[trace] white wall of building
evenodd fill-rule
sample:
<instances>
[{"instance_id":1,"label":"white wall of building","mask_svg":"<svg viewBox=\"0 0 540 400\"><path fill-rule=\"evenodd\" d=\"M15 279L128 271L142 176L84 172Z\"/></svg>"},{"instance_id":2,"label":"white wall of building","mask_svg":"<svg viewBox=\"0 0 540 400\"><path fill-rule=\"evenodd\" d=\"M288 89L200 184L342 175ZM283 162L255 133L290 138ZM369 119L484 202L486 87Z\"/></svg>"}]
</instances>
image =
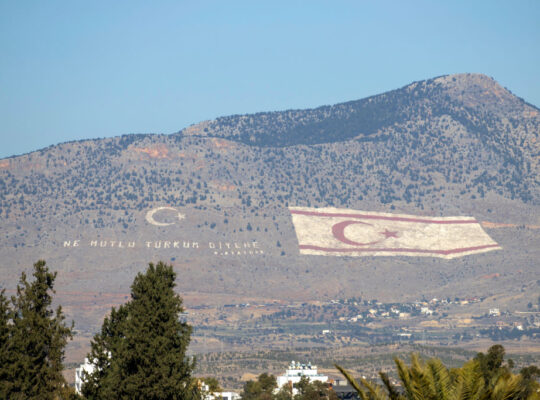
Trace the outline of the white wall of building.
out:
<instances>
[{"instance_id":1,"label":"white wall of building","mask_svg":"<svg viewBox=\"0 0 540 400\"><path fill-rule=\"evenodd\" d=\"M84 377L89 374L93 374L95 367L93 364L89 363L89 361L86 357L84 360L84 364L81 364L75 371L75 391L79 394L81 394L81 389L84 381Z\"/></svg>"},{"instance_id":2,"label":"white wall of building","mask_svg":"<svg viewBox=\"0 0 540 400\"><path fill-rule=\"evenodd\" d=\"M292 361L284 374L277 377L278 390L285 385L291 385L291 386L300 381L302 377L307 377L310 382L317 381L323 382L323 383L328 381L328 376L324 375L318 373L317 366L314 366L309 363L307 364L303 364L293 361ZM293 388L293 395L298 393L297 389Z\"/></svg>"}]
</instances>

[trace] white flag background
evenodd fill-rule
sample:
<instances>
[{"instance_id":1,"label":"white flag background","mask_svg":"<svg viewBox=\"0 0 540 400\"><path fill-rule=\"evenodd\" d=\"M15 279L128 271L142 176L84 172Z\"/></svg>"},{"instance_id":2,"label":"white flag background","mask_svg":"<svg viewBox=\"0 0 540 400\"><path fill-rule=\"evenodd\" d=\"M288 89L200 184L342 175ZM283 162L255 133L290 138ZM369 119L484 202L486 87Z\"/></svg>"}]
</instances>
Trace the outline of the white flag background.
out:
<instances>
[{"instance_id":1,"label":"white flag background","mask_svg":"<svg viewBox=\"0 0 540 400\"><path fill-rule=\"evenodd\" d=\"M466 255L481 253L502 248L482 229L478 221L471 217L432 217L360 211L332 208L319 208L289 207L295 228L301 254L345 256L394 256L399 255L439 257L449 259Z\"/></svg>"}]
</instances>

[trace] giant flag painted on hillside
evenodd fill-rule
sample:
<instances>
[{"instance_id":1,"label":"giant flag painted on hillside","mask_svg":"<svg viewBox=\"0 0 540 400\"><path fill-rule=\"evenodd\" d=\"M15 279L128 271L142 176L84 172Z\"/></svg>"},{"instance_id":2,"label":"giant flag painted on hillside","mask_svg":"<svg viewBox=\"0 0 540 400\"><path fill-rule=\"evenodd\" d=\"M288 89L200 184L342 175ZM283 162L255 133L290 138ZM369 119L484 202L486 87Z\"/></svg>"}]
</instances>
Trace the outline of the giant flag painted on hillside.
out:
<instances>
[{"instance_id":1,"label":"giant flag painted on hillside","mask_svg":"<svg viewBox=\"0 0 540 400\"><path fill-rule=\"evenodd\" d=\"M467 255L481 253L502 248L482 229L480 223L472 217L431 217L329 208L289 207L299 243L300 254L334 256L395 256L399 255L418 256L431 256L449 259Z\"/></svg>"}]
</instances>

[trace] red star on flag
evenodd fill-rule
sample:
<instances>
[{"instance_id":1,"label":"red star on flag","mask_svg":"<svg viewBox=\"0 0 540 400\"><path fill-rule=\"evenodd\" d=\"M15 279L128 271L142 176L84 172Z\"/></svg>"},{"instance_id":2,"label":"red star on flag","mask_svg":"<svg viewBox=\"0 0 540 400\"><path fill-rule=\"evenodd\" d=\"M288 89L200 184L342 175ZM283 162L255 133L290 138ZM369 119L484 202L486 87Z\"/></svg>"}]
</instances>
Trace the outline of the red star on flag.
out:
<instances>
[{"instance_id":1,"label":"red star on flag","mask_svg":"<svg viewBox=\"0 0 540 400\"><path fill-rule=\"evenodd\" d=\"M397 237L398 232L396 231L390 231L387 229L385 229L385 231L379 233L385 236L385 238L391 238L389 237L397 238L398 236Z\"/></svg>"}]
</instances>

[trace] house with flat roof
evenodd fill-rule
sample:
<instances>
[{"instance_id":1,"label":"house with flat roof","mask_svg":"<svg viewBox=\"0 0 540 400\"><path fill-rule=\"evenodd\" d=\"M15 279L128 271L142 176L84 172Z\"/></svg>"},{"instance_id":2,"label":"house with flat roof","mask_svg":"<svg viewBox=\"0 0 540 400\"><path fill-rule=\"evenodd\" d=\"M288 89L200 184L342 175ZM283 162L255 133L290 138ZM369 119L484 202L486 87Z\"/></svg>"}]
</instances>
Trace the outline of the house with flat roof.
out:
<instances>
[{"instance_id":1,"label":"house with flat roof","mask_svg":"<svg viewBox=\"0 0 540 400\"><path fill-rule=\"evenodd\" d=\"M311 365L311 363L305 364L300 363L293 360L290 364L286 370L285 374L277 377L277 384L279 389L285 385L290 385L292 389L294 395L298 393L297 389L294 388L293 384L300 382L302 377L306 377L310 382L317 381L324 382L322 383L328 382L328 376L324 375L318 373L317 366Z\"/></svg>"}]
</instances>

